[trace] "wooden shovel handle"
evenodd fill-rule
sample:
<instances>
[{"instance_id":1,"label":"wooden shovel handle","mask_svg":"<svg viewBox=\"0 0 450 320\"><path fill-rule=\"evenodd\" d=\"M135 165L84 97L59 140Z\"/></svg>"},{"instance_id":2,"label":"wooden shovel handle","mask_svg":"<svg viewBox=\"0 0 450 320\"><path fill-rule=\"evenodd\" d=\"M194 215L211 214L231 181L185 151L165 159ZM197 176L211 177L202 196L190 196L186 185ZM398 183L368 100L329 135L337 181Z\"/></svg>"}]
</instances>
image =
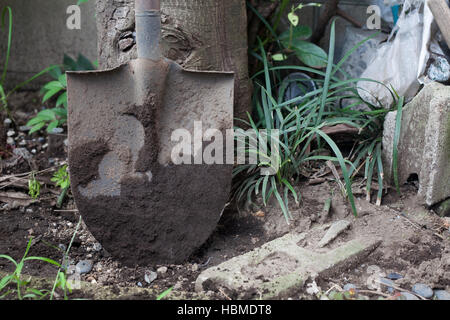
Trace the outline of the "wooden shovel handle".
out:
<instances>
[{"instance_id":1,"label":"wooden shovel handle","mask_svg":"<svg viewBox=\"0 0 450 320\"><path fill-rule=\"evenodd\" d=\"M434 18L435 18L441 32L448 46L450 47L450 9L447 4L445 0L428 0L428 5L433 14Z\"/></svg>"},{"instance_id":2,"label":"wooden shovel handle","mask_svg":"<svg viewBox=\"0 0 450 320\"><path fill-rule=\"evenodd\" d=\"M135 10L138 11L160 11L160 0L135 0Z\"/></svg>"}]
</instances>

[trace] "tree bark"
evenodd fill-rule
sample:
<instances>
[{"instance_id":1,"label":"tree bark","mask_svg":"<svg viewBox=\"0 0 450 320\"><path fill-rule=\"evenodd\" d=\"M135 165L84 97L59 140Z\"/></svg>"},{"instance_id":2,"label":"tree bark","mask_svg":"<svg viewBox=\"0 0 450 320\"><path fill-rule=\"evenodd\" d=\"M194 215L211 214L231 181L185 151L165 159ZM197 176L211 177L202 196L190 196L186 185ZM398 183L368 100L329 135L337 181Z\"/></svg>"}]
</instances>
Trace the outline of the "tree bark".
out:
<instances>
[{"instance_id":1,"label":"tree bark","mask_svg":"<svg viewBox=\"0 0 450 320\"><path fill-rule=\"evenodd\" d=\"M235 71L235 95L234 118L247 119L246 112L251 110L251 84L248 74L247 29L246 4L244 0L161 0L162 32L161 44L163 55L188 69L202 70ZM134 0L97 0L97 19L99 63L100 68L112 68L136 58L136 51L134 31Z\"/></svg>"}]
</instances>

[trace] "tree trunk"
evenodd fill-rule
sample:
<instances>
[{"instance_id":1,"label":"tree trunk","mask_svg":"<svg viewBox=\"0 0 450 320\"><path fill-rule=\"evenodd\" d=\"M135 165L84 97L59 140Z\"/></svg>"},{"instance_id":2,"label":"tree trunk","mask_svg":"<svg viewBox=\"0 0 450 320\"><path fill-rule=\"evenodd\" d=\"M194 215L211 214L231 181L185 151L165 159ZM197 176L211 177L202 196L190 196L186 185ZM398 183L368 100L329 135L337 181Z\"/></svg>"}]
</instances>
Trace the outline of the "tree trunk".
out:
<instances>
[{"instance_id":1,"label":"tree trunk","mask_svg":"<svg viewBox=\"0 0 450 320\"><path fill-rule=\"evenodd\" d=\"M162 32L162 38L161 45L164 56L177 62L185 68L199 70L235 71L235 97L234 118L247 119L246 112L251 110L251 84L248 73L247 27L246 6L244 0L161 0ZM136 58L136 52L134 28L134 0L97 0L97 20L99 55L99 65L102 69L115 67L132 59Z\"/></svg>"}]
</instances>

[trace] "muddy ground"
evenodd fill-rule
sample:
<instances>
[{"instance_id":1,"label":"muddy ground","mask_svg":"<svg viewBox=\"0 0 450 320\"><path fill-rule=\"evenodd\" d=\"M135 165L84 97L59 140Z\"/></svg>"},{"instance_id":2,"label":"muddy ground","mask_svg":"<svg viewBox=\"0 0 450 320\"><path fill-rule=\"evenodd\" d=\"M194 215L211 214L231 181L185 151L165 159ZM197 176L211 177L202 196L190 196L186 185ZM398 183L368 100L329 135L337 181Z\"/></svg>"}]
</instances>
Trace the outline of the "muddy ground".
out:
<instances>
[{"instance_id":1,"label":"muddy ground","mask_svg":"<svg viewBox=\"0 0 450 320\"><path fill-rule=\"evenodd\" d=\"M70 264L75 264L82 260L91 260L94 266L89 273L80 275L82 280L100 287L106 286L113 294L107 298L126 299L155 299L158 293L172 287L174 292L185 292L184 298L198 298L194 288L195 281L202 270L249 251L289 232L306 232L307 236L302 246L306 248L323 236L323 228L318 227L328 225L337 220L346 219L352 222L352 227L330 244L331 249L349 240L362 237L381 238L383 243L364 260L345 266L314 279L321 292L340 290L348 283L353 284L372 299L396 297L399 291L408 290L416 283L424 283L435 289L450 290L450 239L448 219L439 217L432 211L421 205L417 198L417 182L412 182L402 187L401 197L392 189L388 190L380 207L366 200L363 180L358 178L353 187L357 200L358 217L354 218L331 173L313 184L307 180L300 182L296 187L303 198L298 206L291 200L290 207L294 220L287 224L276 202L270 202L267 207L262 206L260 199L255 199L255 204L246 208L231 206L226 209L216 229L208 240L186 263L178 265L123 267L101 247L82 221L70 251ZM78 224L79 216L70 193L60 208L56 208L56 200L60 192L50 180L53 173L65 161L65 157L55 157L47 135L37 133L30 136L19 130L36 108L37 102L29 101L27 107L20 107L21 113L16 113L18 126L10 128L16 132L17 141L26 141L20 147L36 151L29 160L18 158L13 164L3 161L0 179L0 192L3 192L0 205L0 254L6 254L20 261L30 237L34 239L29 255L47 257L61 262L64 248L68 246ZM43 184L40 199L33 203L9 198L6 192L27 193L28 175L19 175L34 170L43 171L36 176ZM383 274L398 273L403 277L395 281L396 289L389 292L384 288L380 292L370 289L368 267L377 266ZM35 277L54 278L57 271L56 267L42 262L26 262L23 273ZM312 279L291 295L289 299L319 299L318 295L307 293ZM68 298L90 299L94 297L91 291L75 290ZM225 292L206 292L203 297L213 299L229 299ZM327 219L320 218L325 203L331 196L332 202L330 213ZM0 258L0 272L12 272L12 264ZM126 292L131 288L149 288L154 290L131 295ZM149 284L148 277L152 271L157 273L157 278Z\"/></svg>"}]
</instances>

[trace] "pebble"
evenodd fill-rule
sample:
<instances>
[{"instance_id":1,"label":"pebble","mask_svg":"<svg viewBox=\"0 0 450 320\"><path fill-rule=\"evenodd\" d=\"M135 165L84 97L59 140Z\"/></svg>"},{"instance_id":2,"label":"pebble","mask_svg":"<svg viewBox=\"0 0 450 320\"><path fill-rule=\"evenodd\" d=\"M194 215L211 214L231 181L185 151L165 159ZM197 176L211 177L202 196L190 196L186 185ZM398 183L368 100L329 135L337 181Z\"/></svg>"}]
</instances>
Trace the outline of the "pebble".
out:
<instances>
[{"instance_id":1,"label":"pebble","mask_svg":"<svg viewBox=\"0 0 450 320\"><path fill-rule=\"evenodd\" d=\"M403 276L399 274L394 272L395 273L391 273L387 275L387 278L391 280L398 280L403 278Z\"/></svg>"},{"instance_id":2,"label":"pebble","mask_svg":"<svg viewBox=\"0 0 450 320\"><path fill-rule=\"evenodd\" d=\"M141 282L137 282L137 286L142 287L142 283Z\"/></svg>"},{"instance_id":3,"label":"pebble","mask_svg":"<svg viewBox=\"0 0 450 320\"><path fill-rule=\"evenodd\" d=\"M157 273L153 271L149 271L151 272L146 273L144 277L144 280L149 284L150 284L155 280L157 279Z\"/></svg>"},{"instance_id":4,"label":"pebble","mask_svg":"<svg viewBox=\"0 0 450 320\"><path fill-rule=\"evenodd\" d=\"M433 295L433 290L428 286L424 284L418 283L419 284L415 284L412 288L412 291L417 294L425 298L431 298Z\"/></svg>"},{"instance_id":5,"label":"pebble","mask_svg":"<svg viewBox=\"0 0 450 320\"><path fill-rule=\"evenodd\" d=\"M444 290L436 290L434 291L435 297L435 299L440 300L450 300L450 293Z\"/></svg>"},{"instance_id":6,"label":"pebble","mask_svg":"<svg viewBox=\"0 0 450 320\"><path fill-rule=\"evenodd\" d=\"M344 285L343 289L344 291L348 291L352 289L356 290L356 286L353 284L349 283L345 285Z\"/></svg>"},{"instance_id":7,"label":"pebble","mask_svg":"<svg viewBox=\"0 0 450 320\"><path fill-rule=\"evenodd\" d=\"M31 152L32 154L36 154L37 150L36 149L32 149Z\"/></svg>"},{"instance_id":8,"label":"pebble","mask_svg":"<svg viewBox=\"0 0 450 320\"><path fill-rule=\"evenodd\" d=\"M92 270L93 266L93 262L90 260L82 260L77 263L76 268L78 272L78 273L83 274L88 273Z\"/></svg>"},{"instance_id":9,"label":"pebble","mask_svg":"<svg viewBox=\"0 0 450 320\"><path fill-rule=\"evenodd\" d=\"M192 272L196 272L200 269L199 268L198 264L194 263L196 264L193 264L191 268Z\"/></svg>"},{"instance_id":10,"label":"pebble","mask_svg":"<svg viewBox=\"0 0 450 320\"><path fill-rule=\"evenodd\" d=\"M97 242L93 244L93 250L97 252L101 251L102 249L102 247L100 243Z\"/></svg>"},{"instance_id":11,"label":"pebble","mask_svg":"<svg viewBox=\"0 0 450 320\"><path fill-rule=\"evenodd\" d=\"M59 134L63 132L64 130L61 128L54 128L52 131L52 133L57 134Z\"/></svg>"},{"instance_id":12,"label":"pebble","mask_svg":"<svg viewBox=\"0 0 450 320\"><path fill-rule=\"evenodd\" d=\"M26 146L27 144L28 143L24 140L22 140L19 142L19 146Z\"/></svg>"},{"instance_id":13,"label":"pebble","mask_svg":"<svg viewBox=\"0 0 450 320\"><path fill-rule=\"evenodd\" d=\"M13 153L17 156L21 157L26 160L31 160L32 158L32 156L29 151L25 148L17 148L13 150Z\"/></svg>"},{"instance_id":14,"label":"pebble","mask_svg":"<svg viewBox=\"0 0 450 320\"><path fill-rule=\"evenodd\" d=\"M157 269L157 273L162 274L163 274L167 273L168 269L167 267L163 266Z\"/></svg>"},{"instance_id":15,"label":"pebble","mask_svg":"<svg viewBox=\"0 0 450 320\"><path fill-rule=\"evenodd\" d=\"M26 213L33 213L33 209L29 208L27 208L26 211Z\"/></svg>"},{"instance_id":16,"label":"pebble","mask_svg":"<svg viewBox=\"0 0 450 320\"><path fill-rule=\"evenodd\" d=\"M379 279L381 283L385 285L383 286L382 284L382 287L384 287L388 289L386 290L390 293L392 293L394 292L394 288L393 287L395 284L390 280L385 278L381 278Z\"/></svg>"},{"instance_id":17,"label":"pebble","mask_svg":"<svg viewBox=\"0 0 450 320\"><path fill-rule=\"evenodd\" d=\"M412 294L408 292L401 292L400 294L407 300L420 300L419 298Z\"/></svg>"},{"instance_id":18,"label":"pebble","mask_svg":"<svg viewBox=\"0 0 450 320\"><path fill-rule=\"evenodd\" d=\"M19 129L19 131L26 132L24 131L28 131L32 128L29 126L20 126Z\"/></svg>"},{"instance_id":19,"label":"pebble","mask_svg":"<svg viewBox=\"0 0 450 320\"><path fill-rule=\"evenodd\" d=\"M8 118L7 117L4 121L4 124L7 125L11 124L12 122L12 120Z\"/></svg>"},{"instance_id":20,"label":"pebble","mask_svg":"<svg viewBox=\"0 0 450 320\"><path fill-rule=\"evenodd\" d=\"M10 137L14 136L16 134L14 130L8 130L7 132L7 136Z\"/></svg>"},{"instance_id":21,"label":"pebble","mask_svg":"<svg viewBox=\"0 0 450 320\"><path fill-rule=\"evenodd\" d=\"M7 140L7 144L10 145L14 145L15 143L14 139L12 137L8 137Z\"/></svg>"}]
</instances>

